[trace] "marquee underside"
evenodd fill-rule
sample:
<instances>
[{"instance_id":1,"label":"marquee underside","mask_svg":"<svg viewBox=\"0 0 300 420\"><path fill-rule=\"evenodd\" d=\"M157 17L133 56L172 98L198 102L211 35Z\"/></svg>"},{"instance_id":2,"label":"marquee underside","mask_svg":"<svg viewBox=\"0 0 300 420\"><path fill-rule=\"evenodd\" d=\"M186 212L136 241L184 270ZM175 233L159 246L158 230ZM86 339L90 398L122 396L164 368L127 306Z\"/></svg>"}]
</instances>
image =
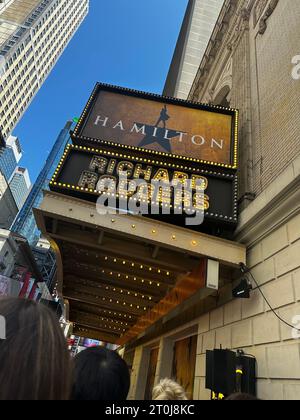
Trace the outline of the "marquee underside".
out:
<instances>
[{"instance_id":1,"label":"marquee underside","mask_svg":"<svg viewBox=\"0 0 300 420\"><path fill-rule=\"evenodd\" d=\"M207 273L206 264L208 258L220 262L220 282L224 271L238 268L240 262L246 262L246 251L243 245L141 217L126 215L99 215L96 211L95 205L78 199L47 191L40 209L35 210L36 219L42 232L51 242L57 254L58 270L58 291L67 303L69 320L74 323L74 334L85 337L118 344L125 344L143 334L148 328L198 291L203 289L203 297L216 292L206 288Z\"/></svg>"}]
</instances>

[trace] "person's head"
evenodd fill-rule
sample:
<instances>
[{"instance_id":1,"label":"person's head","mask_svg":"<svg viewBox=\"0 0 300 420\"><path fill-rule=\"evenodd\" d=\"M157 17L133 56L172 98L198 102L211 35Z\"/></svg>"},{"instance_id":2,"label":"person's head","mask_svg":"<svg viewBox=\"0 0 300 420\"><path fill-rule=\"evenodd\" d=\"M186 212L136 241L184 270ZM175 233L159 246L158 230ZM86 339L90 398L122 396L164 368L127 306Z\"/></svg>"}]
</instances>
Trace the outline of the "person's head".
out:
<instances>
[{"instance_id":1,"label":"person's head","mask_svg":"<svg viewBox=\"0 0 300 420\"><path fill-rule=\"evenodd\" d=\"M74 379L72 399L79 401L125 401L128 395L130 386L130 376L129 369L126 363L116 352L100 347L95 347L84 350L75 357L74 364Z\"/></svg>"},{"instance_id":2,"label":"person's head","mask_svg":"<svg viewBox=\"0 0 300 420\"><path fill-rule=\"evenodd\" d=\"M165 379L161 381L160 382L153 390L152 397L153 395L153 400L167 400L171 401L182 400L188 400L184 389L177 383L169 379Z\"/></svg>"},{"instance_id":3,"label":"person's head","mask_svg":"<svg viewBox=\"0 0 300 420\"><path fill-rule=\"evenodd\" d=\"M237 393L232 395L225 399L228 401L258 401L258 399L256 397L249 394L241 393Z\"/></svg>"},{"instance_id":4,"label":"person's head","mask_svg":"<svg viewBox=\"0 0 300 420\"><path fill-rule=\"evenodd\" d=\"M55 314L43 305L27 300L12 298L0 298L0 315L5 319L6 329L6 340L0 340L0 388L0 400L69 400L72 374L71 369L71 362L65 338Z\"/></svg>"}]
</instances>

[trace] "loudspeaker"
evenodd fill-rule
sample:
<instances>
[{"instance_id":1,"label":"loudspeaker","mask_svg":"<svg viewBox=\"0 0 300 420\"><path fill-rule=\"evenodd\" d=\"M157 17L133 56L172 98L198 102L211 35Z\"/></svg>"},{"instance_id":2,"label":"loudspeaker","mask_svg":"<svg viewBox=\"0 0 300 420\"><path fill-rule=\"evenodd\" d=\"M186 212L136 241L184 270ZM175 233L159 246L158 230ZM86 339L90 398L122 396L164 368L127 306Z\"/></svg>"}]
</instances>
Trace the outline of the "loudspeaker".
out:
<instances>
[{"instance_id":1,"label":"loudspeaker","mask_svg":"<svg viewBox=\"0 0 300 420\"><path fill-rule=\"evenodd\" d=\"M215 350L213 351L208 351L206 354L206 388L209 389L218 394L223 394L224 396L228 396L235 392L236 384L236 353L228 350Z\"/></svg>"},{"instance_id":2,"label":"loudspeaker","mask_svg":"<svg viewBox=\"0 0 300 420\"><path fill-rule=\"evenodd\" d=\"M232 293L234 298L245 299L249 299L250 297L250 293L252 290L253 289L251 283L246 279L242 279L240 283L237 287L233 289Z\"/></svg>"}]
</instances>

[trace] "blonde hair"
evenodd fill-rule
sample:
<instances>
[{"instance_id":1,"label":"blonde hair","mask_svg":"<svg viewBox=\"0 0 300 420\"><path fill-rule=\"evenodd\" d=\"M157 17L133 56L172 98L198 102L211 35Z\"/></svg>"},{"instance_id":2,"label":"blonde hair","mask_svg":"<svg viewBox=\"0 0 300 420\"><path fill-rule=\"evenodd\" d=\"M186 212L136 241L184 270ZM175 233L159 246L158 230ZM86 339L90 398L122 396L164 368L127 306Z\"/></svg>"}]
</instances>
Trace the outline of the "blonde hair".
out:
<instances>
[{"instance_id":1,"label":"blonde hair","mask_svg":"<svg viewBox=\"0 0 300 420\"><path fill-rule=\"evenodd\" d=\"M167 400L171 401L182 400L188 400L184 389L177 383L169 379L163 379L165 380L161 380L159 384L154 388L153 393L153 400Z\"/></svg>"}]
</instances>

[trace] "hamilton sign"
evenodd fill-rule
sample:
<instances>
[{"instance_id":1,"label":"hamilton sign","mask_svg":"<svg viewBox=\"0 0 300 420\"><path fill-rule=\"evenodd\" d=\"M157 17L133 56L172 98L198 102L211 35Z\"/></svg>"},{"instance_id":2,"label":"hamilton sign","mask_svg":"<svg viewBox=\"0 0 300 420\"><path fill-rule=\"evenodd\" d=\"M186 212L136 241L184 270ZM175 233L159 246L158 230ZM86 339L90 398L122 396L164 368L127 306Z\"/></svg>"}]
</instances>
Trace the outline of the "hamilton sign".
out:
<instances>
[{"instance_id":1,"label":"hamilton sign","mask_svg":"<svg viewBox=\"0 0 300 420\"><path fill-rule=\"evenodd\" d=\"M237 168L237 122L238 114L236 110L221 108L181 101L174 99L98 84L95 89L74 132L74 136L90 144L96 143L116 145L135 150L143 150L154 155L168 155L174 158L231 168Z\"/></svg>"}]
</instances>

